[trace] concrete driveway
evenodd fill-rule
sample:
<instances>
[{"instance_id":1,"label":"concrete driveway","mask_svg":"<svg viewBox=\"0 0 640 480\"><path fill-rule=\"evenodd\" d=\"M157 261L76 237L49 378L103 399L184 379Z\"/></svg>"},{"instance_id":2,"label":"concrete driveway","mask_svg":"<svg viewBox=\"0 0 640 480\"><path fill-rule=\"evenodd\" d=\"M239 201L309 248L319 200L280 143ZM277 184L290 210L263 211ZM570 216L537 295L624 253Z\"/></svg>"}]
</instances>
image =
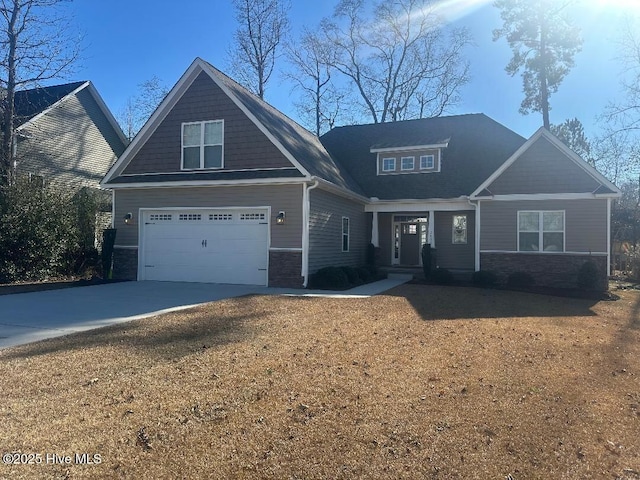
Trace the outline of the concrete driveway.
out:
<instances>
[{"instance_id":1,"label":"concrete driveway","mask_svg":"<svg viewBox=\"0 0 640 480\"><path fill-rule=\"evenodd\" d=\"M208 302L250 294L346 296L357 297L375 295L409 280L399 277L361 286L345 292L316 292L304 290L272 288L253 286L168 282L125 282L0 296L0 348L18 345L128 321L187 308Z\"/></svg>"}]
</instances>

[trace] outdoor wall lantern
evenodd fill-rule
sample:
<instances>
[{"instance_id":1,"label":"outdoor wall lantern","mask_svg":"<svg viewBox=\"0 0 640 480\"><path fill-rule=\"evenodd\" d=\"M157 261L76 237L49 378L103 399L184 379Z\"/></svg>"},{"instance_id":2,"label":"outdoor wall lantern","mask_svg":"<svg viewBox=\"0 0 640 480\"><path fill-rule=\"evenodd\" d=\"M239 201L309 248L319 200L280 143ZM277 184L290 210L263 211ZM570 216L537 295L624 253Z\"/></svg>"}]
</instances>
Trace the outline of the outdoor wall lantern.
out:
<instances>
[{"instance_id":1,"label":"outdoor wall lantern","mask_svg":"<svg viewBox=\"0 0 640 480\"><path fill-rule=\"evenodd\" d=\"M127 225L131 224L133 221L133 214L130 212L126 214L123 219L124 223Z\"/></svg>"},{"instance_id":2,"label":"outdoor wall lantern","mask_svg":"<svg viewBox=\"0 0 640 480\"><path fill-rule=\"evenodd\" d=\"M285 220L286 216L285 211L279 211L278 215L276 217L276 224L281 225L285 223Z\"/></svg>"}]
</instances>

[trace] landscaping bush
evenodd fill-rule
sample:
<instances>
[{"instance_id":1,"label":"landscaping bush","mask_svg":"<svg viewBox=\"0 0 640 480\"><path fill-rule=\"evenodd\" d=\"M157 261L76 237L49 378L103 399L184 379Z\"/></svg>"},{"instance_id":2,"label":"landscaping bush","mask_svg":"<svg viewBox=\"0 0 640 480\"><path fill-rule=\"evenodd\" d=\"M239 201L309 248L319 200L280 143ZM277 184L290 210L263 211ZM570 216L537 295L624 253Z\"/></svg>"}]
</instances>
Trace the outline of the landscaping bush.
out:
<instances>
[{"instance_id":1,"label":"landscaping bush","mask_svg":"<svg viewBox=\"0 0 640 480\"><path fill-rule=\"evenodd\" d=\"M536 280L532 277L529 273L525 272L514 272L508 276L507 283L508 287L521 288L528 288L534 285Z\"/></svg>"},{"instance_id":2,"label":"landscaping bush","mask_svg":"<svg viewBox=\"0 0 640 480\"><path fill-rule=\"evenodd\" d=\"M592 261L585 261L581 266L578 271L577 276L577 287L582 290L597 290L600 286L600 273L596 264Z\"/></svg>"},{"instance_id":3,"label":"landscaping bush","mask_svg":"<svg viewBox=\"0 0 640 480\"><path fill-rule=\"evenodd\" d=\"M372 272L372 268L368 267L357 267L357 271L362 283L367 283L375 279L376 274L375 271L375 267L373 267L374 272Z\"/></svg>"},{"instance_id":4,"label":"landscaping bush","mask_svg":"<svg viewBox=\"0 0 640 480\"><path fill-rule=\"evenodd\" d=\"M424 244L421 251L421 255L423 271L425 279L429 279L433 270L433 266L435 263L435 249L432 249L430 244Z\"/></svg>"},{"instance_id":5,"label":"landscaping bush","mask_svg":"<svg viewBox=\"0 0 640 480\"><path fill-rule=\"evenodd\" d=\"M342 290L349 288L351 286L347 275L343 269L339 267L325 267L310 276L309 287L317 289Z\"/></svg>"},{"instance_id":6,"label":"landscaping bush","mask_svg":"<svg viewBox=\"0 0 640 480\"><path fill-rule=\"evenodd\" d=\"M472 279L473 284L483 287L495 286L498 282L498 277L494 272L485 270L481 270L473 272Z\"/></svg>"},{"instance_id":7,"label":"landscaping bush","mask_svg":"<svg viewBox=\"0 0 640 480\"><path fill-rule=\"evenodd\" d=\"M77 210L72 198L68 192L53 186L43 186L38 182L32 182L27 178L18 178L15 183L0 190L0 283L43 280L47 278L72 274L76 264L75 256L80 250Z\"/></svg>"},{"instance_id":8,"label":"landscaping bush","mask_svg":"<svg viewBox=\"0 0 640 480\"><path fill-rule=\"evenodd\" d=\"M357 269L353 267L349 266L342 266L344 267L339 267L343 270L347 277L349 284L352 286L362 283L361 278Z\"/></svg>"},{"instance_id":9,"label":"landscaping bush","mask_svg":"<svg viewBox=\"0 0 640 480\"><path fill-rule=\"evenodd\" d=\"M442 268L437 268L431 272L430 278L433 282L437 284L446 285L450 284L454 282L454 278L452 273L448 269Z\"/></svg>"}]
</instances>

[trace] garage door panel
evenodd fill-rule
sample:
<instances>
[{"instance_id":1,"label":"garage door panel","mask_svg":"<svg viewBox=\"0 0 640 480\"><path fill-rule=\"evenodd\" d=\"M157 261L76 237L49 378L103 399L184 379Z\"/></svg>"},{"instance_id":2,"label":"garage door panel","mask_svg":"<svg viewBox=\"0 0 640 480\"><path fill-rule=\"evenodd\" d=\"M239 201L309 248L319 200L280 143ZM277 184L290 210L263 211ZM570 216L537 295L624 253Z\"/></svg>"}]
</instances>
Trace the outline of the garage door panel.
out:
<instances>
[{"instance_id":1,"label":"garage door panel","mask_svg":"<svg viewBox=\"0 0 640 480\"><path fill-rule=\"evenodd\" d=\"M143 279L154 280L267 285L268 252L268 236L267 211L251 209L227 210L206 210L195 213L186 209L164 216L161 211L147 212L144 228Z\"/></svg>"}]
</instances>

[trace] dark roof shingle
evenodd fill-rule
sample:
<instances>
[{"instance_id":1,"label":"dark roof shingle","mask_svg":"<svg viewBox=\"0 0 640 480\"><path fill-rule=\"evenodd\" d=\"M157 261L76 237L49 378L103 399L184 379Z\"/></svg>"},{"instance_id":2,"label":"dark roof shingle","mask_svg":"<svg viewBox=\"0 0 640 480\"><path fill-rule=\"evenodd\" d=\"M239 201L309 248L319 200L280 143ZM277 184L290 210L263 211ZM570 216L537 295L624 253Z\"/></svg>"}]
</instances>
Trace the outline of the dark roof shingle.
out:
<instances>
[{"instance_id":1,"label":"dark roof shingle","mask_svg":"<svg viewBox=\"0 0 640 480\"><path fill-rule=\"evenodd\" d=\"M321 142L330 153L360 186L367 197L377 197L382 200L417 199L437 198L448 199L469 195L525 142L524 138L483 114L469 114L376 124L348 126L335 128L321 137ZM441 168L440 173L395 175L377 175L376 153L371 153L372 148L388 148L444 144L449 145L442 149Z\"/></svg>"}]
</instances>

